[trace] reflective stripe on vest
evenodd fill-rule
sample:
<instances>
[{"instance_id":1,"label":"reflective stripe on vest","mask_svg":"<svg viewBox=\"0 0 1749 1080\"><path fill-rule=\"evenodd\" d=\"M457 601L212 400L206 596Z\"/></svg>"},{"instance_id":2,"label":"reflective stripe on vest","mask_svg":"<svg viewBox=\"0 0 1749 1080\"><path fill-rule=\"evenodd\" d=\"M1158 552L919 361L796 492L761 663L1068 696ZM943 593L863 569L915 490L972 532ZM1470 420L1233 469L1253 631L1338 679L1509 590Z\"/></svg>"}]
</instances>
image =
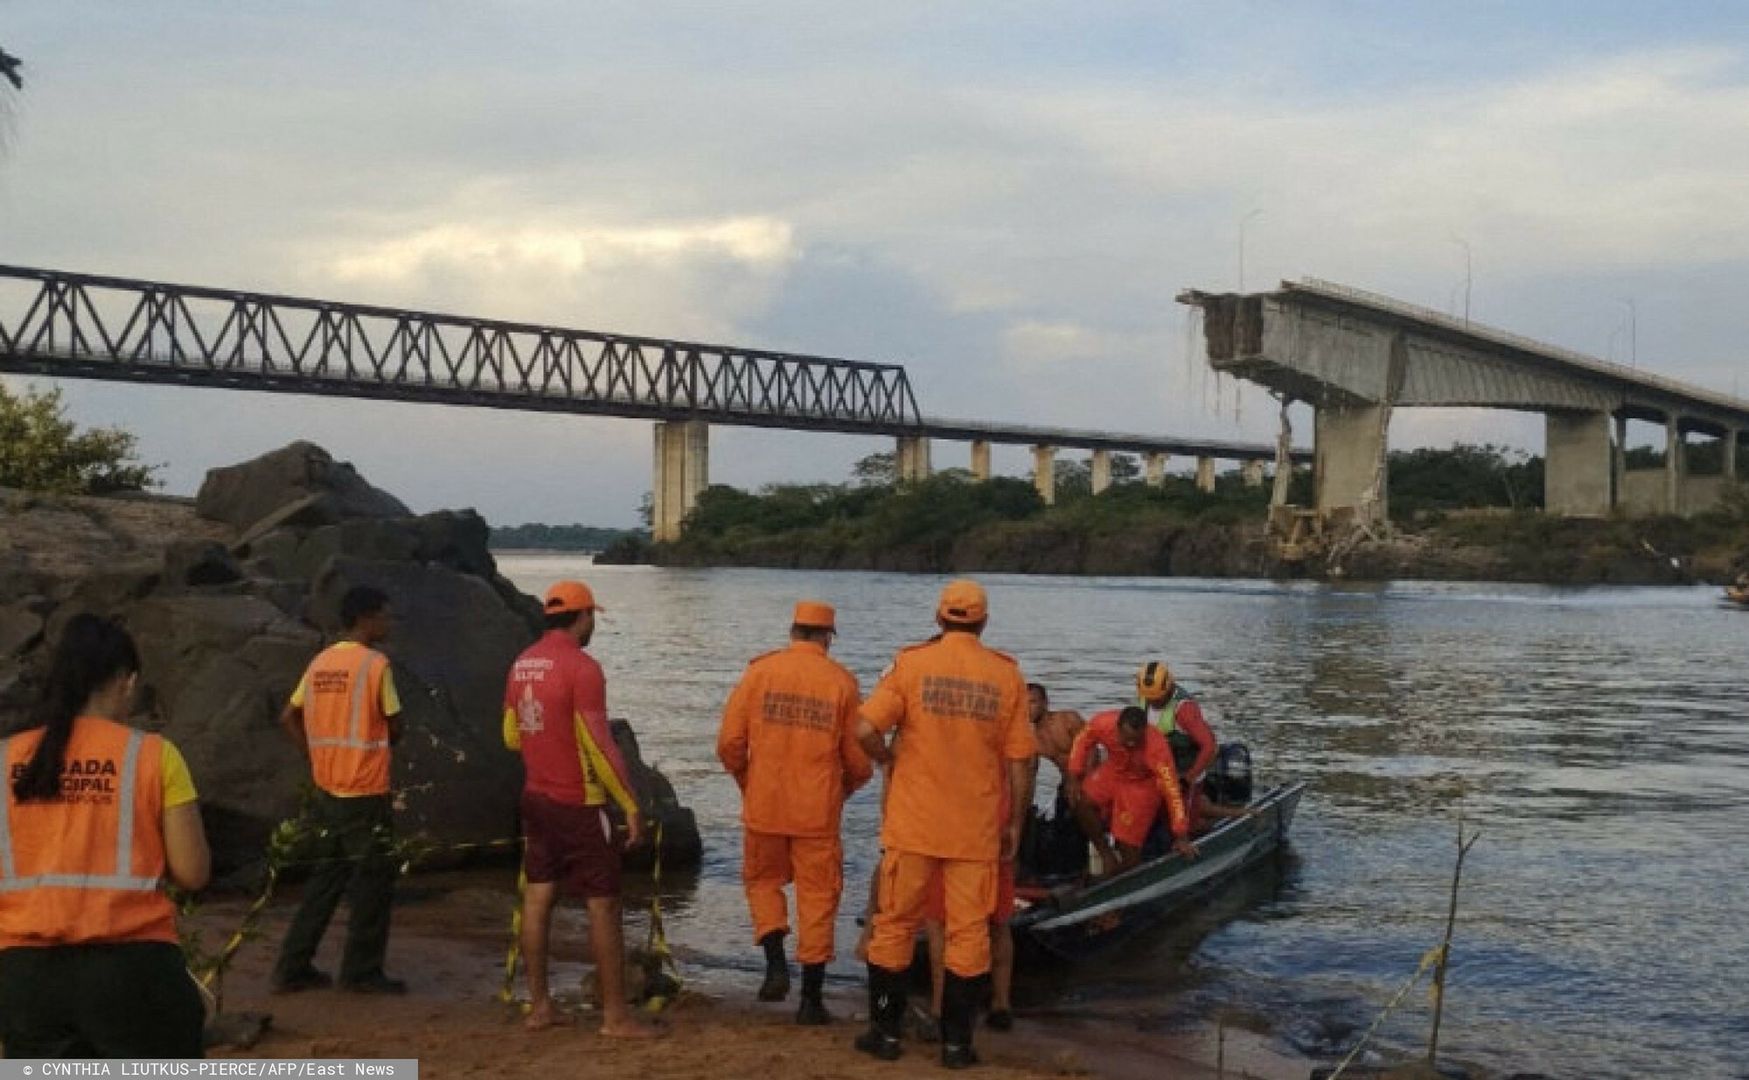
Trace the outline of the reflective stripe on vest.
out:
<instances>
[{"instance_id":1,"label":"reflective stripe on vest","mask_svg":"<svg viewBox=\"0 0 1749 1080\"><path fill-rule=\"evenodd\" d=\"M366 698L370 682L369 676L376 655L367 648L363 660L354 674L352 683L346 737L311 737L308 745L312 747L340 747L365 750L386 749L389 745L388 740L367 740L363 738Z\"/></svg>"},{"instance_id":2,"label":"reflective stripe on vest","mask_svg":"<svg viewBox=\"0 0 1749 1080\"><path fill-rule=\"evenodd\" d=\"M132 730L128 736L121 773L115 873L109 875L91 874L40 874L21 878L16 875L10 827L11 808L9 803L0 814L0 894L38 888L101 889L148 892L156 892L161 880L157 877L145 877L129 874L133 860L133 833L139 750L144 738L143 732ZM0 762L9 761L10 738L0 740Z\"/></svg>"}]
</instances>

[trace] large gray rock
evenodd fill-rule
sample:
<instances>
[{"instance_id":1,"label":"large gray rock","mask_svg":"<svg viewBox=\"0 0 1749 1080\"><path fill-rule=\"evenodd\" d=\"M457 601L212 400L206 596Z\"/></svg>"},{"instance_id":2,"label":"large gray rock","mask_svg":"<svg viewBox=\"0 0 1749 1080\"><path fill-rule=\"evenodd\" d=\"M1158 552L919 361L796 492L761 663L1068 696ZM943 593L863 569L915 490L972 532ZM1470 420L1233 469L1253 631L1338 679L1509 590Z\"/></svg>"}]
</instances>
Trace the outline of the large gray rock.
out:
<instances>
[{"instance_id":1,"label":"large gray rock","mask_svg":"<svg viewBox=\"0 0 1749 1080\"><path fill-rule=\"evenodd\" d=\"M514 839L522 765L500 742L503 683L515 656L540 633L541 606L498 574L487 544L487 524L471 510L412 517L405 507L311 444L299 443L242 465L210 472L198 503L203 522L183 508L130 508L144 524L121 543L67 545L70 528L102 519L113 532L124 515L115 506L31 509L31 529L3 534L33 556L68 545L64 573L44 575L37 559L12 571L0 544L0 728L25 718L54 640L74 613L121 616L142 650L141 723L172 738L190 762L218 867L228 871L260 860L270 829L297 810L309 782L307 756L280 728L277 718L310 659L338 632L339 599L350 586L367 584L386 590L398 617L394 635L385 645L404 706L405 736L393 753L398 830L432 843L439 858L480 842ZM696 824L659 773L644 767L629 732L618 731L648 815L664 822L664 866L696 865L699 855Z\"/></svg>"},{"instance_id":2,"label":"large gray rock","mask_svg":"<svg viewBox=\"0 0 1749 1080\"><path fill-rule=\"evenodd\" d=\"M129 608L125 619L142 653L143 704L149 709L153 724L182 750L198 787L211 840L221 869L235 867L258 856L273 825L296 810L308 771L303 754L277 724L277 718L309 659L323 645L320 634L259 596L186 593L150 596Z\"/></svg>"},{"instance_id":3,"label":"large gray rock","mask_svg":"<svg viewBox=\"0 0 1749 1080\"><path fill-rule=\"evenodd\" d=\"M693 811L681 804L671 783L658 771L644 761L635 733L627 721L611 720L611 733L631 775L642 818L648 825L649 842L640 848L626 852L623 861L628 868L642 870L651 868L656 853L655 840L660 829L662 862L667 868L698 866L703 854L702 840Z\"/></svg>"},{"instance_id":4,"label":"large gray rock","mask_svg":"<svg viewBox=\"0 0 1749 1080\"><path fill-rule=\"evenodd\" d=\"M489 550L489 526L476 512L470 511L441 511L417 517L393 519L356 519L313 528L280 527L264 532L254 530L234 547L240 555L281 577L312 581L331 559L342 556L366 560L432 563L491 580L496 574L496 564Z\"/></svg>"},{"instance_id":5,"label":"large gray rock","mask_svg":"<svg viewBox=\"0 0 1749 1080\"><path fill-rule=\"evenodd\" d=\"M237 583L243 579L243 572L235 559L223 544L214 541L192 540L178 540L171 543L165 551L161 583L173 589L205 587Z\"/></svg>"},{"instance_id":6,"label":"large gray rock","mask_svg":"<svg viewBox=\"0 0 1749 1080\"><path fill-rule=\"evenodd\" d=\"M349 463L337 462L318 445L300 441L240 464L209 471L195 501L199 516L246 530L292 504L301 504L302 523L337 522L355 518L390 518L411 516L411 512L399 499L367 483Z\"/></svg>"},{"instance_id":7,"label":"large gray rock","mask_svg":"<svg viewBox=\"0 0 1749 1080\"><path fill-rule=\"evenodd\" d=\"M0 659L10 658L22 653L37 643L45 627L45 621L38 609L38 605L27 598L0 608Z\"/></svg>"}]
</instances>

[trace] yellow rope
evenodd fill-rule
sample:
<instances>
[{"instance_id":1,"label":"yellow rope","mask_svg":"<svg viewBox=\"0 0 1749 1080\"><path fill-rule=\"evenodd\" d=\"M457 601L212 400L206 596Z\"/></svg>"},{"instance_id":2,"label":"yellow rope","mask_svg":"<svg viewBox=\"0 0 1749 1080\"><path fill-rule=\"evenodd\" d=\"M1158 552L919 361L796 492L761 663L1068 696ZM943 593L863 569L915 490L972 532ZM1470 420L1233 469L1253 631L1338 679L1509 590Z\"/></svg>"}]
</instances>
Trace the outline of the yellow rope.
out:
<instances>
[{"instance_id":1,"label":"yellow rope","mask_svg":"<svg viewBox=\"0 0 1749 1080\"><path fill-rule=\"evenodd\" d=\"M670 994L652 993L646 998L645 1009L651 1012L658 1012L669 1004L671 997L677 996L683 984L666 938L660 905L663 828L661 819L657 817L654 835L654 854L649 922L649 932L646 948L649 953L658 958L657 972L665 972L672 978L672 989Z\"/></svg>"},{"instance_id":2,"label":"yellow rope","mask_svg":"<svg viewBox=\"0 0 1749 1080\"><path fill-rule=\"evenodd\" d=\"M505 963L504 981L498 996L505 1005L515 1003L515 981L520 959L520 940L522 928L523 912L527 881L525 868L519 868L517 887L517 900L512 912L510 938Z\"/></svg>"},{"instance_id":3,"label":"yellow rope","mask_svg":"<svg viewBox=\"0 0 1749 1080\"><path fill-rule=\"evenodd\" d=\"M1385 1019L1399 1006L1408 993L1421 978L1440 961L1444 953L1444 946L1435 946L1423 956L1416 970L1400 988L1331 1074L1328 1080L1339 1080L1351 1063L1355 1060Z\"/></svg>"}]
</instances>

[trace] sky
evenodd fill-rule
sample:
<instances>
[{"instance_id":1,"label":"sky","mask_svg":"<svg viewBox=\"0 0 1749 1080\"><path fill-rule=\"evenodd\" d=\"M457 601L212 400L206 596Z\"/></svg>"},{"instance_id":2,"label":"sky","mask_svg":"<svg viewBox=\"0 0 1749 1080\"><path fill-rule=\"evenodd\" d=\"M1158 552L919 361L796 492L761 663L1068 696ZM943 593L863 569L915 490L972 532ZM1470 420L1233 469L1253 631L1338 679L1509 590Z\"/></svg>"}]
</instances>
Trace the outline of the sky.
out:
<instances>
[{"instance_id":1,"label":"sky","mask_svg":"<svg viewBox=\"0 0 1749 1080\"><path fill-rule=\"evenodd\" d=\"M1208 375L1176 292L1239 286L1256 289L1311 275L1461 314L1533 337L1730 392L1744 370L1749 226L1749 5L1734 3L1343 2L821 3L512 2L79 3L12 0L0 5L0 46L24 59L25 89L0 106L0 262L905 363L924 414L1121 431L1271 440L1277 423L1270 398ZM630 525L651 478L648 422L211 391L65 383L75 419L133 429L172 493L192 493L206 470L306 437L422 510L473 505L494 521ZM844 479L856 458L890 448L882 439L717 427L711 434L711 480L734 484ZM1490 440L1541 452L1541 418L1528 414L1423 409L1393 418L1393 447ZM1022 473L1027 451L998 448L997 471ZM939 444L934 466L965 465L966 446Z\"/></svg>"}]
</instances>

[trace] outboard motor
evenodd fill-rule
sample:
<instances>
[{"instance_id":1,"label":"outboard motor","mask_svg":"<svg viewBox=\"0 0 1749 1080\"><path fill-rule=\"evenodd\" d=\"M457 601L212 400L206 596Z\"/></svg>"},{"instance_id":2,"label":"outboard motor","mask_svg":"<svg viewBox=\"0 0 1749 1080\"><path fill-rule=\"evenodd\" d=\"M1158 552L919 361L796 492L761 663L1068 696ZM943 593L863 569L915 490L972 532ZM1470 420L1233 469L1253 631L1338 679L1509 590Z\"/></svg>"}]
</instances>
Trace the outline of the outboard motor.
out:
<instances>
[{"instance_id":1,"label":"outboard motor","mask_svg":"<svg viewBox=\"0 0 1749 1080\"><path fill-rule=\"evenodd\" d=\"M1248 747L1240 743L1228 743L1222 745L1205 779L1205 791L1214 802L1229 805L1248 805L1253 795L1252 761Z\"/></svg>"}]
</instances>

